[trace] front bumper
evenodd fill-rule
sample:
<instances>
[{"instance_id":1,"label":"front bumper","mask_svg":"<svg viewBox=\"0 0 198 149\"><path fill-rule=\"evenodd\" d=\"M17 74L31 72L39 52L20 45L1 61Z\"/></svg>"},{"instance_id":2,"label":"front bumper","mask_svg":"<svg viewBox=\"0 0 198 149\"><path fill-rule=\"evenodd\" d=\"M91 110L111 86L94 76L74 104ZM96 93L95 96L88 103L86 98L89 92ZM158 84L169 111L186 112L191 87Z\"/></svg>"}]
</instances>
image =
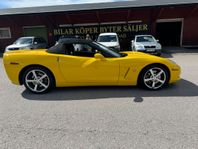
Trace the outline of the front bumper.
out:
<instances>
[{"instance_id":1,"label":"front bumper","mask_svg":"<svg viewBox=\"0 0 198 149\"><path fill-rule=\"evenodd\" d=\"M175 66L171 68L171 74L170 78L169 83L174 83L181 79L180 77L181 73L181 69L180 66L176 65Z\"/></svg>"},{"instance_id":2,"label":"front bumper","mask_svg":"<svg viewBox=\"0 0 198 149\"><path fill-rule=\"evenodd\" d=\"M138 52L142 52L154 55L160 55L162 51L161 49L157 49L153 50L152 51L150 50L138 50Z\"/></svg>"}]
</instances>

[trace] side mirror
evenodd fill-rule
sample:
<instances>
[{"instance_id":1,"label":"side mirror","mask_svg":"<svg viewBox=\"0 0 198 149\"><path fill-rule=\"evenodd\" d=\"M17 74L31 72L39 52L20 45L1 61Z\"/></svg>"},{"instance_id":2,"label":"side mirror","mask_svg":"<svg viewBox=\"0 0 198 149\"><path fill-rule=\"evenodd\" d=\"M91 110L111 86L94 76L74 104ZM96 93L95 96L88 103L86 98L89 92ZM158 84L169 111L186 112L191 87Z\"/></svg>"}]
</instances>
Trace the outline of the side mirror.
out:
<instances>
[{"instance_id":1,"label":"side mirror","mask_svg":"<svg viewBox=\"0 0 198 149\"><path fill-rule=\"evenodd\" d=\"M34 42L35 45L39 43L38 42Z\"/></svg>"},{"instance_id":2,"label":"side mirror","mask_svg":"<svg viewBox=\"0 0 198 149\"><path fill-rule=\"evenodd\" d=\"M105 58L102 54L98 53L97 53L94 55L95 59L102 60L106 59Z\"/></svg>"},{"instance_id":3,"label":"side mirror","mask_svg":"<svg viewBox=\"0 0 198 149\"><path fill-rule=\"evenodd\" d=\"M159 42L158 38L156 41Z\"/></svg>"},{"instance_id":4,"label":"side mirror","mask_svg":"<svg viewBox=\"0 0 198 149\"><path fill-rule=\"evenodd\" d=\"M133 43L134 43L134 40L130 41Z\"/></svg>"}]
</instances>

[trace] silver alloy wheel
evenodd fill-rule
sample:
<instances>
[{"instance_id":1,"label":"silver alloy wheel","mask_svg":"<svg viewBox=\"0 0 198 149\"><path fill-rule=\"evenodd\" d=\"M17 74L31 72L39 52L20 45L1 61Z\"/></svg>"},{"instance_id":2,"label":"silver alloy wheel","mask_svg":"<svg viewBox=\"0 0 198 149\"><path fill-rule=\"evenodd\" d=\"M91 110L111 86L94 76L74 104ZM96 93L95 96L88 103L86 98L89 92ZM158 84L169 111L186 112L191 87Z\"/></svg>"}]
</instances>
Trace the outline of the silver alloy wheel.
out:
<instances>
[{"instance_id":1,"label":"silver alloy wheel","mask_svg":"<svg viewBox=\"0 0 198 149\"><path fill-rule=\"evenodd\" d=\"M144 77L143 81L144 79L144 84L150 89L154 89L154 90L158 89L164 85L166 81L167 77L166 73L165 72L162 68L156 67L154 67L150 69L145 73Z\"/></svg>"},{"instance_id":2,"label":"silver alloy wheel","mask_svg":"<svg viewBox=\"0 0 198 149\"><path fill-rule=\"evenodd\" d=\"M27 86L30 90L34 92L39 93L46 91L49 87L50 83L50 80L48 76L44 71L38 69L34 69L30 71L29 71L26 76L25 78L25 82Z\"/></svg>"}]
</instances>

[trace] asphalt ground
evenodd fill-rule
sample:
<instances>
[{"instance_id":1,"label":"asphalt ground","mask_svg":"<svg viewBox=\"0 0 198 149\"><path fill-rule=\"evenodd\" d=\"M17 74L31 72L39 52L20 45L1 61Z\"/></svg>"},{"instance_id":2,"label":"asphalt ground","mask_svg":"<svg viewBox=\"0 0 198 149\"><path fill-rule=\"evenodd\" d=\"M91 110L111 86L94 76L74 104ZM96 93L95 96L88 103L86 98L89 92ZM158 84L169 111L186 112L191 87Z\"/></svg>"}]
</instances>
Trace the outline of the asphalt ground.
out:
<instances>
[{"instance_id":1,"label":"asphalt ground","mask_svg":"<svg viewBox=\"0 0 198 149\"><path fill-rule=\"evenodd\" d=\"M33 148L44 149L120 149L197 149L198 147L198 57L198 53L181 53L179 54L169 54L163 55L178 63L182 68L182 79L177 83L159 91L148 91L140 89L136 87L95 87L59 88L47 94L41 95L35 95L25 90L24 86L18 86L11 84L6 75L3 67L2 58L0 58L0 149L31 149Z\"/></svg>"}]
</instances>

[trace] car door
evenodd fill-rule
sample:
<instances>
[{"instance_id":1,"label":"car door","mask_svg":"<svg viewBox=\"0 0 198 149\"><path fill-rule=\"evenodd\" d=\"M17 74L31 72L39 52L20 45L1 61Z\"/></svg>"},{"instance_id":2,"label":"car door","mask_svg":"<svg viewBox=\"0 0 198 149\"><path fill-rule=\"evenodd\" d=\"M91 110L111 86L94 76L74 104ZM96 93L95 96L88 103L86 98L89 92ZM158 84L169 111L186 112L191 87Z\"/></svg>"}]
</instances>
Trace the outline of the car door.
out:
<instances>
[{"instance_id":1,"label":"car door","mask_svg":"<svg viewBox=\"0 0 198 149\"><path fill-rule=\"evenodd\" d=\"M113 85L118 83L119 71L119 61L115 58L106 58L102 60L100 59L96 59L94 56L95 53L92 50L94 49L88 45L82 45L88 49L83 49L82 46L75 46L74 44L74 47L81 47L79 51L79 49L70 50L73 51L73 54L69 53L65 54L59 56L59 61L60 69L66 81L66 82L70 83L86 85L92 84L93 85ZM85 50L90 49L87 51Z\"/></svg>"}]
</instances>

